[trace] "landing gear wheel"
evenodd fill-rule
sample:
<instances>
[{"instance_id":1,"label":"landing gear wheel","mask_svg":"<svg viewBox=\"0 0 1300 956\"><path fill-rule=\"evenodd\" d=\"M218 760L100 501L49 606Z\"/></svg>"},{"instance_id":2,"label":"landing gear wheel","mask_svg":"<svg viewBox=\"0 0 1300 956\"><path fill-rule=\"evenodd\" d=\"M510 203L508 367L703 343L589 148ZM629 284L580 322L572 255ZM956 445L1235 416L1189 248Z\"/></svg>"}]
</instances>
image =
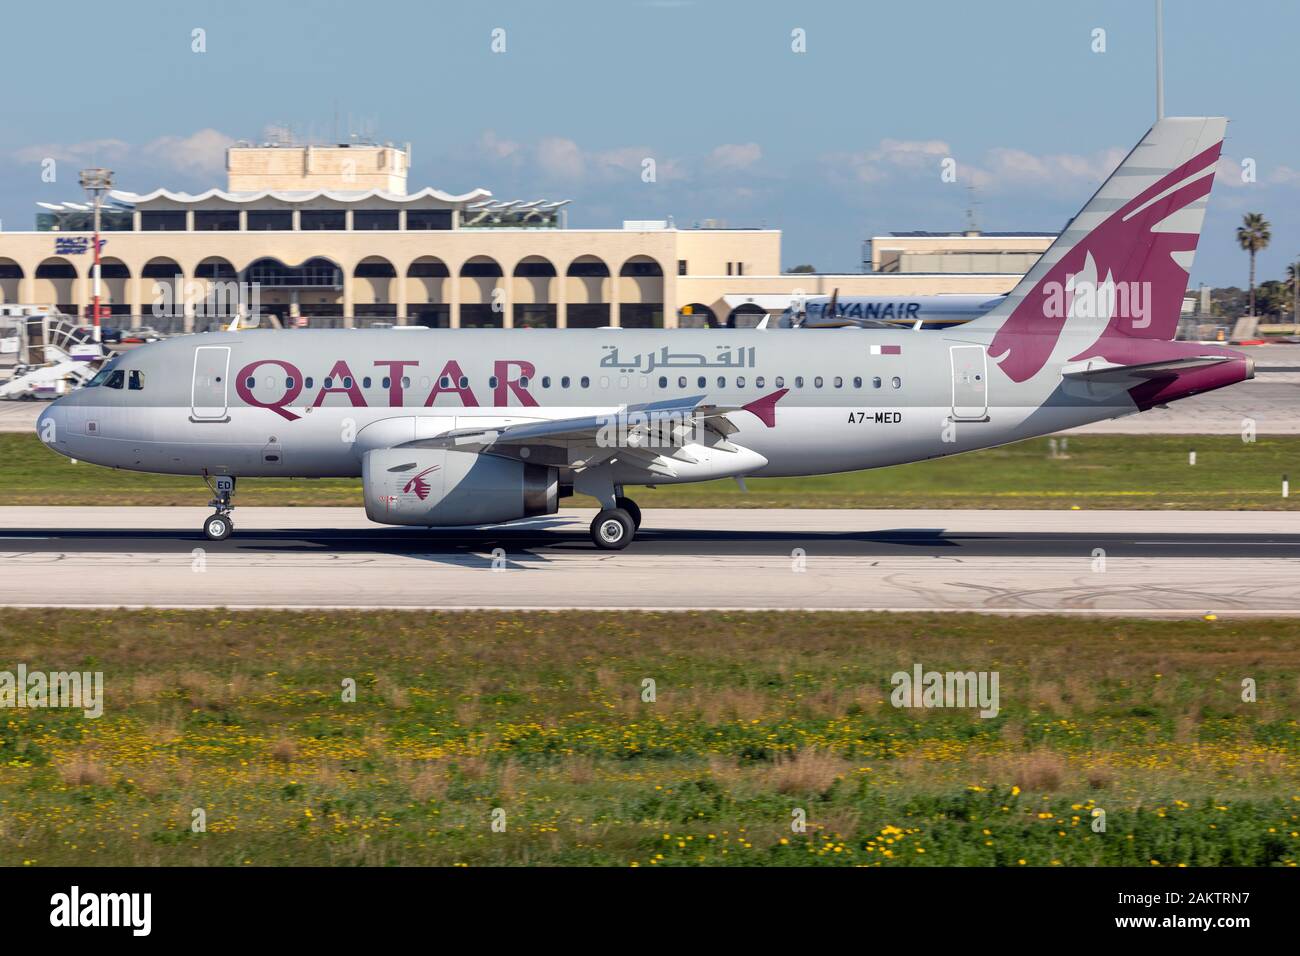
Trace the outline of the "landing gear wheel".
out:
<instances>
[{"instance_id":1,"label":"landing gear wheel","mask_svg":"<svg viewBox=\"0 0 1300 956\"><path fill-rule=\"evenodd\" d=\"M227 515L217 513L210 516L206 521L203 528L203 532L208 539L214 541L222 541L229 537L233 530L233 523Z\"/></svg>"},{"instance_id":2,"label":"landing gear wheel","mask_svg":"<svg viewBox=\"0 0 1300 956\"><path fill-rule=\"evenodd\" d=\"M624 497L615 498L616 508L626 511L631 518L636 529L639 529L642 523L642 516L640 508L632 499Z\"/></svg>"},{"instance_id":3,"label":"landing gear wheel","mask_svg":"<svg viewBox=\"0 0 1300 956\"><path fill-rule=\"evenodd\" d=\"M603 510L598 513L591 526L591 535L597 547L606 550L621 550L627 547L635 536L636 528L634 521L627 511L621 508Z\"/></svg>"}]
</instances>

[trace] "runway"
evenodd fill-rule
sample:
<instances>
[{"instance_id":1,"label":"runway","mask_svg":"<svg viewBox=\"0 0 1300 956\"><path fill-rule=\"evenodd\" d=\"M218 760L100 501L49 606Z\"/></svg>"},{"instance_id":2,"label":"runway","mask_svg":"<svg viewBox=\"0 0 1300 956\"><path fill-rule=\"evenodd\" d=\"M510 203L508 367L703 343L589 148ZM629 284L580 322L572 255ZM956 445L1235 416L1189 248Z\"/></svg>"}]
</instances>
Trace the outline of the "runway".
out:
<instances>
[{"instance_id":1,"label":"runway","mask_svg":"<svg viewBox=\"0 0 1300 956\"><path fill-rule=\"evenodd\" d=\"M517 525L465 530L394 529L370 523L358 508L242 508L235 511L236 534L226 542L210 543L199 532L206 508L62 508L0 507L0 603L9 606L305 608L796 609L1167 615L1300 615L1300 514L1238 512L743 510L664 509L647 511L641 532L627 552L598 552L586 534L593 511L577 509Z\"/></svg>"}]
</instances>

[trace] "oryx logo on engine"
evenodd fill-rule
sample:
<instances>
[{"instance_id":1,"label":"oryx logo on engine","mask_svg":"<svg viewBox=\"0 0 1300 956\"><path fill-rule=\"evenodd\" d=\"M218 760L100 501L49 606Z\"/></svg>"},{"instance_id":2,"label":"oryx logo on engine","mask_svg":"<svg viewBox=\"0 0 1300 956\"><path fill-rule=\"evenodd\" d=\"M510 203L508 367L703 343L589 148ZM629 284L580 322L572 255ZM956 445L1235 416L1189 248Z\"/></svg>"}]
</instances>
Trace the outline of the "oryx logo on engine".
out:
<instances>
[{"instance_id":1,"label":"oryx logo on engine","mask_svg":"<svg viewBox=\"0 0 1300 956\"><path fill-rule=\"evenodd\" d=\"M414 493L421 502L427 498L431 490L429 483L424 480L425 476L436 470L441 466L435 465L421 471L408 480L402 489L404 494Z\"/></svg>"}]
</instances>

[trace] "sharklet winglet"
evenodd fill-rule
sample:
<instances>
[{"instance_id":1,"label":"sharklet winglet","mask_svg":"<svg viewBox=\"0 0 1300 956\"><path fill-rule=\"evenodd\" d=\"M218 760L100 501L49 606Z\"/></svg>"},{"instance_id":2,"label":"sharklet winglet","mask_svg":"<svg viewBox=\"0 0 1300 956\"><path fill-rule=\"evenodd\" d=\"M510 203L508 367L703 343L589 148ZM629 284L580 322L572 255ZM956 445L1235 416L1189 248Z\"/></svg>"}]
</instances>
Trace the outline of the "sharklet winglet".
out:
<instances>
[{"instance_id":1,"label":"sharklet winglet","mask_svg":"<svg viewBox=\"0 0 1300 956\"><path fill-rule=\"evenodd\" d=\"M789 388L782 388L774 392L753 401L742 406L742 410L749 411L762 421L766 427L771 428L775 426L776 403L789 392Z\"/></svg>"}]
</instances>

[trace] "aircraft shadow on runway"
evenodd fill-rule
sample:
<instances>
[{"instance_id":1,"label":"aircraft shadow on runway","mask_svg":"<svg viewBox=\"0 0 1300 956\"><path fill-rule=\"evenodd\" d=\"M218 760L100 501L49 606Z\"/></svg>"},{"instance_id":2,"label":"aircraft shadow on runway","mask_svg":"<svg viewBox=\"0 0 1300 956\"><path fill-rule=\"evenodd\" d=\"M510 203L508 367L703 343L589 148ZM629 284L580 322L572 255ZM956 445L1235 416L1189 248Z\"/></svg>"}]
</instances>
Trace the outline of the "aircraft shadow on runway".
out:
<instances>
[{"instance_id":1,"label":"aircraft shadow on runway","mask_svg":"<svg viewBox=\"0 0 1300 956\"><path fill-rule=\"evenodd\" d=\"M670 529L644 527L625 555L789 557L799 547L810 557L932 556L938 559L1064 557L1091 559L1095 548L1104 549L1108 557L1193 558L1300 558L1300 535L1266 534L1149 534L1021 532L950 532L940 528L905 528L836 532ZM0 551L81 553L85 552L156 553L201 547L218 554L269 553L288 555L323 554L383 554L472 566L491 566L494 560L511 569L549 563L548 555L583 553L599 555L584 526L561 519L473 529L392 529L238 530L225 542L208 542L199 531L92 529L6 529Z\"/></svg>"}]
</instances>

